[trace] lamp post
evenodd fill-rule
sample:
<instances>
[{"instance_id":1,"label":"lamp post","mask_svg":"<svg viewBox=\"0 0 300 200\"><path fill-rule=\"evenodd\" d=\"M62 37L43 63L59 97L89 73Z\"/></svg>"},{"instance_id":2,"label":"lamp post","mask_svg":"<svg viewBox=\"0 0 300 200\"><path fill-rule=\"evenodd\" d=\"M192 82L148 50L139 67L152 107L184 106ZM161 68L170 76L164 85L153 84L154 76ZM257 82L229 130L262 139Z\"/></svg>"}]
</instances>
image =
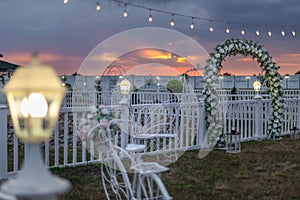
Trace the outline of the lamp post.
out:
<instances>
[{"instance_id":1,"label":"lamp post","mask_svg":"<svg viewBox=\"0 0 300 200\"><path fill-rule=\"evenodd\" d=\"M61 104L65 91L61 82L51 67L42 66L38 60L34 58L28 67L22 67L17 69L14 74L12 79L7 83L4 89L8 102L15 131L19 138L28 144L28 152L26 152L21 174L20 172L15 179L8 180L1 187L1 191L15 196L19 199L56 199L57 194L62 194L68 191L71 186L69 181L60 178L51 174L49 170L45 168L42 157L40 143L51 136L57 120Z\"/></svg>"},{"instance_id":2,"label":"lamp post","mask_svg":"<svg viewBox=\"0 0 300 200\"><path fill-rule=\"evenodd\" d=\"M121 136L121 148L125 149L127 145L128 141L128 136L127 134L129 129L128 120L129 119L128 96L131 89L131 84L125 77L125 79L121 81L120 86L121 93L122 95L122 100L118 103L120 103L122 113L121 114L121 125L122 129Z\"/></svg>"},{"instance_id":3,"label":"lamp post","mask_svg":"<svg viewBox=\"0 0 300 200\"><path fill-rule=\"evenodd\" d=\"M253 84L253 87L256 93L255 97L253 98L256 99L261 99L262 98L260 94L259 94L261 86L261 83L260 82L256 80Z\"/></svg>"},{"instance_id":4,"label":"lamp post","mask_svg":"<svg viewBox=\"0 0 300 200\"><path fill-rule=\"evenodd\" d=\"M254 138L258 140L262 139L261 138L261 110L262 104L261 100L262 98L260 94L259 94L261 86L261 83L257 80L253 83L253 87L256 93L255 97L253 98L256 100L255 105L256 103L255 110L255 133Z\"/></svg>"},{"instance_id":5,"label":"lamp post","mask_svg":"<svg viewBox=\"0 0 300 200\"><path fill-rule=\"evenodd\" d=\"M131 88L131 84L125 77L125 79L121 81L120 86L121 93L122 95L122 99L120 103L124 104L125 102L127 105L128 101L128 95Z\"/></svg>"}]
</instances>

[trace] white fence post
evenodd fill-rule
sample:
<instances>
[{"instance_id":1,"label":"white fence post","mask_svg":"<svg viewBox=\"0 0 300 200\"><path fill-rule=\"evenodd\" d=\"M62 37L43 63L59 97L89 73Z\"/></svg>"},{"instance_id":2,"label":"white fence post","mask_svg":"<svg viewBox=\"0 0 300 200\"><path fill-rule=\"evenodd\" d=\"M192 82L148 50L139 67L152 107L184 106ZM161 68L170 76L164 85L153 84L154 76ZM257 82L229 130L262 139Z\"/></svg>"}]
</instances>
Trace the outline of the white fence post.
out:
<instances>
[{"instance_id":1,"label":"white fence post","mask_svg":"<svg viewBox=\"0 0 300 200\"><path fill-rule=\"evenodd\" d=\"M254 123L255 121L255 128L254 139L258 140L261 139L261 111L262 101L261 96L258 97L253 99L255 99L255 116L254 116L255 118Z\"/></svg>"},{"instance_id":2,"label":"white fence post","mask_svg":"<svg viewBox=\"0 0 300 200\"><path fill-rule=\"evenodd\" d=\"M0 179L3 179L8 177L8 173L7 158L8 157L7 153L7 106L6 108L2 107L0 107L0 146Z\"/></svg>"}]
</instances>

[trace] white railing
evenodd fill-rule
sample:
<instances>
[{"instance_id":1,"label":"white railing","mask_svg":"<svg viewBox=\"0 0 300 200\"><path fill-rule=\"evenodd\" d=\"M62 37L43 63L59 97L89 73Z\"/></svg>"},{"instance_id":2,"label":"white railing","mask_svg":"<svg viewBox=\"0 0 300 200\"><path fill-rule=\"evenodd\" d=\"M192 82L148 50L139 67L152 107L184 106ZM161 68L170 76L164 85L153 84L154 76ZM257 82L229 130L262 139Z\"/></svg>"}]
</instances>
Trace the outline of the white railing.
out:
<instances>
[{"instance_id":1,"label":"white railing","mask_svg":"<svg viewBox=\"0 0 300 200\"><path fill-rule=\"evenodd\" d=\"M55 167L69 166L83 164L90 162L95 162L95 158L92 157L86 149L83 143L77 139L76 132L73 125L78 113L87 111L87 107L79 108L62 108L60 114L59 119L52 138L45 142L43 145L46 166ZM242 140L250 140L256 138L262 138L267 136L268 124L268 120L272 110L269 99L255 100L249 100L221 101L220 106L221 115L223 120L223 133L229 133L233 127L241 133ZM12 124L8 108L0 107L0 114L0 178L6 178L20 170L20 166L26 151L26 146L20 141L14 133ZM198 107L192 104L188 104L181 105L181 109L178 117L180 116L180 123L176 123L176 130L178 130L180 147L196 148L200 149L205 130L205 118L203 101L200 101ZM286 110L282 130L283 134L288 133L292 126L300 126L300 99L290 99L285 99L284 103ZM143 105L133 105L129 108L136 114L149 104ZM168 106L175 106L179 103L169 103ZM126 143L129 141L120 141L120 143ZM195 112L195 108L199 109L199 112ZM189 124L189 126L183 126L183 124Z\"/></svg>"}]
</instances>

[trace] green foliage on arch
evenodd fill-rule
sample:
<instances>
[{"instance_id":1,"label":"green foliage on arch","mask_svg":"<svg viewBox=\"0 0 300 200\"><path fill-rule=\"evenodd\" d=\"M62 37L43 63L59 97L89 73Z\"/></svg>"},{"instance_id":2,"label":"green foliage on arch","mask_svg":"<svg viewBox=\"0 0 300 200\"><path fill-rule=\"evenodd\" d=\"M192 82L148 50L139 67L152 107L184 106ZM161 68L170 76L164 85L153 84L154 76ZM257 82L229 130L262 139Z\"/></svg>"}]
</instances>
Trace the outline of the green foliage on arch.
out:
<instances>
[{"instance_id":1,"label":"green foliage on arch","mask_svg":"<svg viewBox=\"0 0 300 200\"><path fill-rule=\"evenodd\" d=\"M271 105L273 110L269 120L268 129L268 138L274 139L281 134L282 122L284 118L284 106L282 101L283 93L283 89L280 83L281 78L278 72L279 66L276 65L269 53L256 43L250 40L228 39L222 45L217 45L214 52L210 54L210 56L206 63L204 75L205 87L204 96L205 102L207 130L210 134L209 142L215 142L219 139L219 135L222 131L222 125L218 110L218 97L216 92L219 85L219 74L222 67L222 63L227 56L234 56L238 54L241 54L245 56L250 56L254 59L256 59L260 66L266 77L268 90L272 100Z\"/></svg>"}]
</instances>

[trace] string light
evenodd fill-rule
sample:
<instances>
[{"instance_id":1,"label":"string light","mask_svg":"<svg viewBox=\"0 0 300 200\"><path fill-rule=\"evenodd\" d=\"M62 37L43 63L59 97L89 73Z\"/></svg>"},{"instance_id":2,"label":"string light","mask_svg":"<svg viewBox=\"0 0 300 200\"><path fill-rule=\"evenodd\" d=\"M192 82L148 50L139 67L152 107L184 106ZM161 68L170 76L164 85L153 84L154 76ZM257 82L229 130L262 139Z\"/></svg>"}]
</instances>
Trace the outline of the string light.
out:
<instances>
[{"instance_id":1,"label":"string light","mask_svg":"<svg viewBox=\"0 0 300 200\"><path fill-rule=\"evenodd\" d=\"M194 20L193 22L194 18L192 18L192 23L190 25L190 29L194 29Z\"/></svg>"},{"instance_id":2,"label":"string light","mask_svg":"<svg viewBox=\"0 0 300 200\"><path fill-rule=\"evenodd\" d=\"M258 27L256 30L256 35L259 36L260 34Z\"/></svg>"},{"instance_id":3,"label":"string light","mask_svg":"<svg viewBox=\"0 0 300 200\"><path fill-rule=\"evenodd\" d=\"M174 27L175 25L174 16L178 16L184 18L192 18L192 21L190 25L190 29L194 29L195 27L194 23L194 19L199 20L205 21L209 21L210 23L209 31L212 32L214 31L214 26L213 28L212 23L218 23L227 24L225 31L227 35L228 34L230 33L230 28L229 30L228 24L242 25L241 35L245 35L246 33L245 28L256 26L257 27L268 27L266 26L273 27L283 27L280 31L282 36L285 36L286 32L285 34L286 29L292 32L291 33L291 34L294 38L296 35L295 24L284 25L284 24L278 25L280 24L271 24L273 25L267 24L259 24L243 23L235 21L227 21L200 17L188 15L180 13L176 13L165 10L156 9L156 8L147 7L137 4L128 2L124 0L107 0L105 1L110 1L116 3L125 5L124 6L123 18L124 17L128 17L128 14L126 9L128 5L129 6L150 11L148 21L151 22L153 21L153 18L151 14L151 10L159 13L168 14L172 15L172 19L170 22L170 26ZM97 1L96 7L96 11L101 10L101 7L99 3L99 0L95 0ZM271 29L269 29L267 33L270 38L272 34L272 33ZM257 28L255 32L258 37L260 33L260 32L258 28ZM69 3L69 0L63 0L64 5L65 4Z\"/></svg>"},{"instance_id":4,"label":"string light","mask_svg":"<svg viewBox=\"0 0 300 200\"><path fill-rule=\"evenodd\" d=\"M241 34L244 35L245 35L244 24L242 27Z\"/></svg>"},{"instance_id":5,"label":"string light","mask_svg":"<svg viewBox=\"0 0 300 200\"><path fill-rule=\"evenodd\" d=\"M268 32L268 36L271 37L272 35L271 27L270 27Z\"/></svg>"},{"instance_id":6,"label":"string light","mask_svg":"<svg viewBox=\"0 0 300 200\"><path fill-rule=\"evenodd\" d=\"M209 31L212 32L214 31L214 29L212 25L212 21L210 21L210 26Z\"/></svg>"},{"instance_id":7,"label":"string light","mask_svg":"<svg viewBox=\"0 0 300 200\"><path fill-rule=\"evenodd\" d=\"M96 5L96 9L98 12L101 8L99 2L97 2Z\"/></svg>"},{"instance_id":8,"label":"string light","mask_svg":"<svg viewBox=\"0 0 300 200\"><path fill-rule=\"evenodd\" d=\"M228 34L230 33L230 28L229 30L228 24L227 24L225 32Z\"/></svg>"},{"instance_id":9,"label":"string light","mask_svg":"<svg viewBox=\"0 0 300 200\"><path fill-rule=\"evenodd\" d=\"M127 4L124 4L124 9L123 16L125 19L128 15L127 10L126 12L126 8Z\"/></svg>"},{"instance_id":10,"label":"string light","mask_svg":"<svg viewBox=\"0 0 300 200\"><path fill-rule=\"evenodd\" d=\"M295 37L296 35L295 27L294 25L292 32L292 36Z\"/></svg>"},{"instance_id":11,"label":"string light","mask_svg":"<svg viewBox=\"0 0 300 200\"><path fill-rule=\"evenodd\" d=\"M285 35L284 26L283 28L282 26L281 34L284 38Z\"/></svg>"},{"instance_id":12,"label":"string light","mask_svg":"<svg viewBox=\"0 0 300 200\"><path fill-rule=\"evenodd\" d=\"M172 14L172 18L170 22L170 26L174 27L175 25L174 18L173 20L174 14Z\"/></svg>"},{"instance_id":13,"label":"string light","mask_svg":"<svg viewBox=\"0 0 300 200\"><path fill-rule=\"evenodd\" d=\"M153 20L151 13L151 9L149 9L149 14L150 12L148 20L150 22L154 21Z\"/></svg>"}]
</instances>

